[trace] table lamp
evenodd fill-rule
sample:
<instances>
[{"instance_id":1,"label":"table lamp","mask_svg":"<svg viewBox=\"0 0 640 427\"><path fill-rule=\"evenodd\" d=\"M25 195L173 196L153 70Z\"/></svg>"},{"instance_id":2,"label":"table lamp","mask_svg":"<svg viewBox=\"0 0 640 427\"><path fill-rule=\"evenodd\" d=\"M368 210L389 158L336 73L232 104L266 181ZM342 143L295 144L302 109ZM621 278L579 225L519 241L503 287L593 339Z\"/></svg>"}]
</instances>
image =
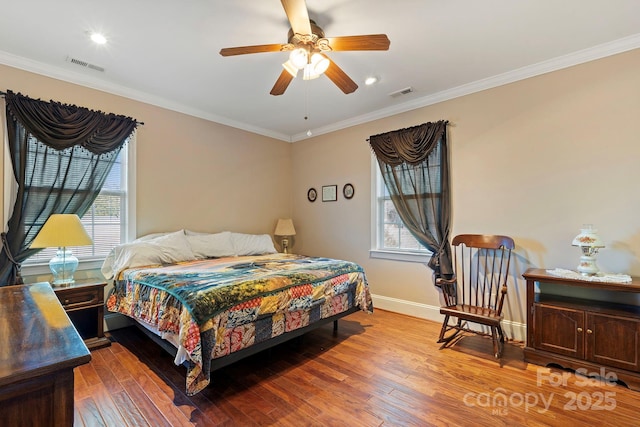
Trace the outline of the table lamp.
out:
<instances>
[{"instance_id":1,"label":"table lamp","mask_svg":"<svg viewBox=\"0 0 640 427\"><path fill-rule=\"evenodd\" d=\"M79 217L75 214L52 214L47 220L31 244L30 248L39 248L58 247L56 254L50 261L49 264L54 279L52 283L55 286L67 286L74 283L74 274L78 266L78 259L72 253L68 246L79 246L90 245L93 243L91 238L87 233L82 224Z\"/></svg>"},{"instance_id":2,"label":"table lamp","mask_svg":"<svg viewBox=\"0 0 640 427\"><path fill-rule=\"evenodd\" d=\"M604 242L590 224L585 224L578 235L572 240L572 245L581 248L582 254L577 270L584 276L591 276L597 274L599 270L596 264L595 256L600 248L604 248Z\"/></svg>"},{"instance_id":3,"label":"table lamp","mask_svg":"<svg viewBox=\"0 0 640 427\"><path fill-rule=\"evenodd\" d=\"M279 219L276 226L274 233L275 236L281 236L281 244L283 251L283 253L287 254L289 249L289 238L297 234L296 233L292 220L293 219Z\"/></svg>"}]
</instances>

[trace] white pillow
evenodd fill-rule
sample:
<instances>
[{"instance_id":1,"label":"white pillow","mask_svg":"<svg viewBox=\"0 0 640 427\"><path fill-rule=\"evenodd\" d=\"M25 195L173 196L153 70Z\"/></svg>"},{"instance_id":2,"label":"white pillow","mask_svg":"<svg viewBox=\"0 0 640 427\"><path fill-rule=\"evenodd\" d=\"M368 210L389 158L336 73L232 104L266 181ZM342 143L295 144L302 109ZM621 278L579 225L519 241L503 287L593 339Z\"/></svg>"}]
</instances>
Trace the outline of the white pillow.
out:
<instances>
[{"instance_id":1,"label":"white pillow","mask_svg":"<svg viewBox=\"0 0 640 427\"><path fill-rule=\"evenodd\" d=\"M157 233L153 233L149 234L139 237L132 242L138 242L147 241L151 240L171 234L176 232L159 232ZM185 231L183 230L179 230L183 232Z\"/></svg>"},{"instance_id":2,"label":"white pillow","mask_svg":"<svg viewBox=\"0 0 640 427\"><path fill-rule=\"evenodd\" d=\"M124 269L149 265L163 264L167 264L195 259L193 252L182 230L166 234L160 237L143 241L136 241L115 247L106 258L101 269L102 273L106 279L110 279L118 275Z\"/></svg>"},{"instance_id":3,"label":"white pillow","mask_svg":"<svg viewBox=\"0 0 640 427\"><path fill-rule=\"evenodd\" d=\"M204 232L200 232L187 229L184 230L184 231L187 236L194 236L211 234L213 233Z\"/></svg>"},{"instance_id":4,"label":"white pillow","mask_svg":"<svg viewBox=\"0 0 640 427\"><path fill-rule=\"evenodd\" d=\"M184 232L184 230L180 230L160 237L154 238L148 242L154 244L161 246L165 255L173 260L169 262L177 262L195 259L193 252Z\"/></svg>"},{"instance_id":5,"label":"white pillow","mask_svg":"<svg viewBox=\"0 0 640 427\"><path fill-rule=\"evenodd\" d=\"M274 246L271 236L267 234L258 235L252 234L235 233L231 232L231 239L236 256L255 255L278 253Z\"/></svg>"},{"instance_id":6,"label":"white pillow","mask_svg":"<svg viewBox=\"0 0 640 427\"><path fill-rule=\"evenodd\" d=\"M211 234L189 234L188 231L186 237L196 258L209 258L231 256L235 255L235 251L231 239L231 233L227 231L219 233Z\"/></svg>"}]
</instances>

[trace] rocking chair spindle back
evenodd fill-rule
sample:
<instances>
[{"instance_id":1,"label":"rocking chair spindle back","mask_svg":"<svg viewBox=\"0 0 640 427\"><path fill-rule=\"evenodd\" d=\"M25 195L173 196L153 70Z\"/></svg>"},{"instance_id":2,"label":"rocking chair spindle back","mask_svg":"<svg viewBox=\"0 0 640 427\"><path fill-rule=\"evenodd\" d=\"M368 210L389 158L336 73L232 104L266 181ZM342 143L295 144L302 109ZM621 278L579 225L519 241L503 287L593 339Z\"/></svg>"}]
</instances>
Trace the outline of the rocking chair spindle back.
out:
<instances>
[{"instance_id":1,"label":"rocking chair spindle back","mask_svg":"<svg viewBox=\"0 0 640 427\"><path fill-rule=\"evenodd\" d=\"M507 236L495 235L463 234L454 237L452 243L454 267L454 277L450 279L438 279L435 284L442 289L445 303L440 311L445 317L438 342L447 344L462 331L486 334L481 328L471 329L468 324L473 323L488 327L493 340L495 358L501 358L504 336L500 323L502 319L502 310L507 290L507 281L509 274L511 252L515 245L513 239ZM452 316L456 319L453 324L449 324Z\"/></svg>"}]
</instances>

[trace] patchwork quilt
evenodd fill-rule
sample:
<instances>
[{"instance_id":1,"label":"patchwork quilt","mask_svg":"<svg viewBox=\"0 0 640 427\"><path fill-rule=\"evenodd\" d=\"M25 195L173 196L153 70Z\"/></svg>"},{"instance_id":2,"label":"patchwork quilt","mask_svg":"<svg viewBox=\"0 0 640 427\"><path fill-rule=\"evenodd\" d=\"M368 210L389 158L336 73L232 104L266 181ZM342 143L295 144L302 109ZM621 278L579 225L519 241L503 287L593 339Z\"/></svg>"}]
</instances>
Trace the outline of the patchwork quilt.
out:
<instances>
[{"instance_id":1,"label":"patchwork quilt","mask_svg":"<svg viewBox=\"0 0 640 427\"><path fill-rule=\"evenodd\" d=\"M220 357L345 311L355 306L372 313L373 307L364 270L357 264L342 260L286 254L271 254L256 256L230 257L191 261L168 265L131 268L120 273L107 300L107 310L127 315L162 333L174 334L179 337L180 351L186 353L188 368L186 384L187 395L196 394L209 384L212 359Z\"/></svg>"}]
</instances>

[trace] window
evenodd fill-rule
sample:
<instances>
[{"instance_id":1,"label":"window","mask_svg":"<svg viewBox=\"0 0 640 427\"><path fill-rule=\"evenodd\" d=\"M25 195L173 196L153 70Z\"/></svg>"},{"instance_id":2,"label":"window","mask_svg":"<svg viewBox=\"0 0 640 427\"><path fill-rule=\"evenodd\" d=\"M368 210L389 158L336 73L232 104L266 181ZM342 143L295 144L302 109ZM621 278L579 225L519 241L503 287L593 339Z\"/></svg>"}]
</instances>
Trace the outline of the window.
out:
<instances>
[{"instance_id":1,"label":"window","mask_svg":"<svg viewBox=\"0 0 640 427\"><path fill-rule=\"evenodd\" d=\"M134 163L133 156L135 152L135 134L122 150L107 177L99 195L89 209L80 220L93 241L93 245L85 246L71 247L72 252L80 261L79 269L88 268L99 268L102 262L112 248L121 243L127 241L129 236L135 235L131 228L136 224L129 224L127 218L134 218L132 201L134 200L134 178L132 167ZM23 263L24 267L47 263L55 254L57 248L46 248L29 258Z\"/></svg>"},{"instance_id":2,"label":"window","mask_svg":"<svg viewBox=\"0 0 640 427\"><path fill-rule=\"evenodd\" d=\"M370 252L372 257L409 261L427 262L431 252L423 246L417 240L403 224L390 198L375 157L372 157L372 178L374 195L372 206L372 248Z\"/></svg>"}]
</instances>

